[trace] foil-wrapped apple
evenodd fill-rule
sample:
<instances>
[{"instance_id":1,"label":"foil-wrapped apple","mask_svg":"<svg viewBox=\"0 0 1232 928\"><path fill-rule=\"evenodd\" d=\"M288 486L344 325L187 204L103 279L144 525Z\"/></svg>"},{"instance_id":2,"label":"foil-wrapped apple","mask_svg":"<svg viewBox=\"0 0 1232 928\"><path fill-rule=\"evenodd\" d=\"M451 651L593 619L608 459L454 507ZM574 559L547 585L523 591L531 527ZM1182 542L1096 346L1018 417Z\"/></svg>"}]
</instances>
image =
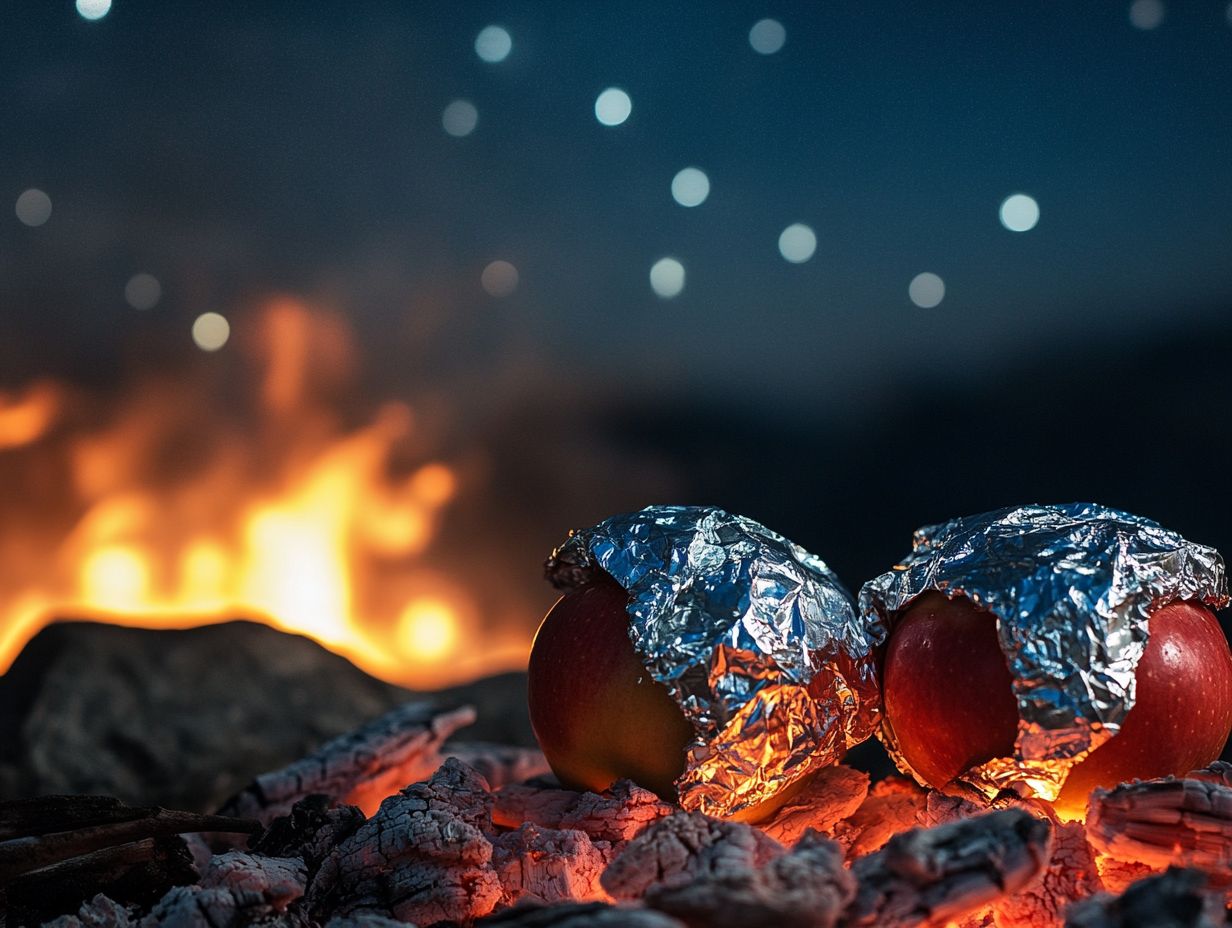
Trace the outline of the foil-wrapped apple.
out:
<instances>
[{"instance_id":1,"label":"foil-wrapped apple","mask_svg":"<svg viewBox=\"0 0 1232 928\"><path fill-rule=\"evenodd\" d=\"M1006 788L1051 800L1062 817L1081 818L1091 790L1131 779L1183 774L1217 758L1232 729L1232 654L1212 609L1228 602L1223 560L1214 549L1193 543L1147 519L1093 504L1017 507L956 520L917 531L912 553L895 568L864 585L859 600L867 622L886 635L882 680L884 719L879 734L900 768L928 786L941 787L960 777L992 794Z\"/></svg>"},{"instance_id":2,"label":"foil-wrapped apple","mask_svg":"<svg viewBox=\"0 0 1232 928\"><path fill-rule=\"evenodd\" d=\"M566 593L547 615L536 637L529 663L529 697L532 725L549 763L564 785L599 790L626 776L689 809L723 817L759 818L771 813L819 768L837 761L849 747L866 739L877 726L879 697L874 654L876 640L856 610L852 598L822 560L752 520L713 508L654 506L573 533L547 560L547 578Z\"/></svg>"}]
</instances>

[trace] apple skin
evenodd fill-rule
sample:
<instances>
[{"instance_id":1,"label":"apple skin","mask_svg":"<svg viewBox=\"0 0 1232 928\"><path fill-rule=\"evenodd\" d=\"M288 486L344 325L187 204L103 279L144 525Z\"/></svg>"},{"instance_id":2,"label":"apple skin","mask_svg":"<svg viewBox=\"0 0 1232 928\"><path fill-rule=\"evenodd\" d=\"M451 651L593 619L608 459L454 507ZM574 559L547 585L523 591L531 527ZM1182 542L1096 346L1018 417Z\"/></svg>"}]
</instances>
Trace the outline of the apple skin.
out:
<instances>
[{"instance_id":1,"label":"apple skin","mask_svg":"<svg viewBox=\"0 0 1232 928\"><path fill-rule=\"evenodd\" d=\"M882 669L884 716L893 731L905 760L924 781L935 787L943 786L970 768L993 757L1013 755L1019 715L1009 671L998 641L995 617L965 598L949 599L940 593L930 592L918 597L898 618L887 645Z\"/></svg>"},{"instance_id":2,"label":"apple skin","mask_svg":"<svg viewBox=\"0 0 1232 928\"><path fill-rule=\"evenodd\" d=\"M1110 787L1130 779L1183 775L1218 758L1232 730L1232 652L1216 617L1203 605L1180 601L1159 609L1149 617L1149 641L1136 673L1136 703L1124 719L1121 731L1072 768L1055 803L1059 813L1080 816L1084 814L1090 792L1097 787Z\"/></svg>"},{"instance_id":3,"label":"apple skin","mask_svg":"<svg viewBox=\"0 0 1232 928\"><path fill-rule=\"evenodd\" d=\"M536 634L528 664L528 699L532 726L544 755L563 786L601 792L619 778L628 778L672 802L676 797L674 782L684 770L687 750L695 731L665 687L653 679L633 647L629 634L628 593L607 575L565 595L551 608Z\"/></svg>"},{"instance_id":4,"label":"apple skin","mask_svg":"<svg viewBox=\"0 0 1232 928\"><path fill-rule=\"evenodd\" d=\"M962 596L951 600L936 592L919 597L899 618L888 643L883 668L885 714L907 762L928 784L941 787L972 767L998 756L1013 756L1018 717L1009 670L997 638L995 617ZM1136 699L1119 732L1072 768L1053 807L1064 819L1083 816L1090 791L1132 779L1182 775L1217 758L1232 730L1232 652L1215 616L1201 604L1179 601L1156 610L1149 619L1149 640L1136 672Z\"/></svg>"}]
</instances>

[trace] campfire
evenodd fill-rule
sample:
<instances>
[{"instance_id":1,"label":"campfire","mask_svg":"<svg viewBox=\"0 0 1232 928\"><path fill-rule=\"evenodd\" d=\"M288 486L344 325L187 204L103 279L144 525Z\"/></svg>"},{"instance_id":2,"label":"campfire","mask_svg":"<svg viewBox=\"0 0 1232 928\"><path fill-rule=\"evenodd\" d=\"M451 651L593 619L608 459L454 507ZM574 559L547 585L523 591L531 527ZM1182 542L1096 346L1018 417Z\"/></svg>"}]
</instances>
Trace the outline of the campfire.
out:
<instances>
[{"instance_id":1,"label":"campfire","mask_svg":"<svg viewBox=\"0 0 1232 928\"><path fill-rule=\"evenodd\" d=\"M86 926L363 924L581 926L999 926L1222 925L1232 859L1232 766L1218 763L1185 777L1136 782L1097 793L1085 822L1059 822L1046 803L1004 796L990 802L970 789L928 790L896 776L871 784L868 775L841 764L825 768L769 820L754 825L687 812L626 780L600 793L565 790L542 779L547 767L535 752L447 739L474 719L470 709L441 710L419 702L395 711L289 767L260 777L212 816L133 808L89 796L8 803L0 839L0 883L7 893L8 926L38 923L73 902L77 914L54 921L58 928Z\"/></svg>"},{"instance_id":2,"label":"campfire","mask_svg":"<svg viewBox=\"0 0 1232 928\"><path fill-rule=\"evenodd\" d=\"M467 480L464 466L429 457L432 422L401 402L387 402L371 410L350 408L357 353L342 318L289 298L269 299L229 363L136 377L124 394L103 400L61 384L43 381L0 397L0 495L5 514L0 545L0 674L42 625L59 618L94 618L134 626L174 629L244 617L313 638L376 676L405 685L436 686L523 665L534 617L483 626L484 648L467 646L481 630L477 607L463 583L425 563L442 519Z\"/></svg>"},{"instance_id":3,"label":"campfire","mask_svg":"<svg viewBox=\"0 0 1232 928\"><path fill-rule=\"evenodd\" d=\"M1134 516L1079 504L1000 511L922 531L910 559L864 587L858 606L823 562L751 520L702 507L652 507L573 534L548 560L548 577L565 592L530 653L530 715L543 750L466 739L474 708L415 700L252 782L209 814L130 805L102 796L45 797L0 803L0 928L49 923L57 928L457 925L836 928L934 926L1021 928L1223 923L1232 895L1232 765L1211 761L1210 732L1225 734L1218 705L1181 740L1203 760L1178 775L1108 781L1104 765L1084 769L1101 788L1068 796L1058 782L1129 725L1135 666L1161 672L1144 646L1146 618L1157 616L1156 638L1209 649L1215 621L1206 608L1226 599L1219 555ZM467 481L464 467L423 455L413 410L393 403L349 429L330 392L347 375L351 351L338 321L286 299L269 303L250 353L258 384L232 418L205 409L186 435L184 415L205 387L190 375L136 390L116 416L100 418L67 388L42 383L3 400L0 423L11 515L0 529L6 614L0 617L0 670L44 623L62 616L170 629L245 616L309 636L386 680L438 683L525 663L531 644L519 630L487 629L484 652L468 663L479 618L463 587L421 567L444 515ZM1032 644L1087 620L1055 611L1010 651L985 607L1016 617L964 558L982 547L950 542L1012 527L1013 565L1047 563L1021 554L1025 523L1041 531L1087 523L1114 526L1115 552L1173 558L1124 597L1145 602L1140 616L1124 610L1069 638L1099 638L1084 704L1101 722L1075 730L1031 716ZM963 709L985 694L951 689L948 669L967 659L987 665L1010 708ZM842 760L847 749L877 733L905 774L874 778ZM1058 730L1079 751L1029 757ZM946 769L949 738L994 746L992 751L958 748L961 765ZM1144 674L1136 702L1166 715ZM1189 684L1199 696L1222 685L1217 674ZM662 690L647 703L643 683Z\"/></svg>"}]
</instances>

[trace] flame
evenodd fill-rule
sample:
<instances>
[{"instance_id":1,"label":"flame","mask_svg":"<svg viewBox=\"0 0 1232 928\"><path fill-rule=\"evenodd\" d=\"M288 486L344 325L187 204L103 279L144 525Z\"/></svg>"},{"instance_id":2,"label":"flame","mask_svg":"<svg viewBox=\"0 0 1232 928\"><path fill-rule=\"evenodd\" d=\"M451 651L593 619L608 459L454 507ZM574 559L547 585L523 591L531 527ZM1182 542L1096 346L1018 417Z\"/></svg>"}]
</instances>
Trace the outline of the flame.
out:
<instances>
[{"instance_id":1,"label":"flame","mask_svg":"<svg viewBox=\"0 0 1232 928\"><path fill-rule=\"evenodd\" d=\"M0 450L25 446L41 437L52 424L59 410L59 395L53 385L45 382L38 382L30 386L22 395L12 396L0 391Z\"/></svg>"},{"instance_id":2,"label":"flame","mask_svg":"<svg viewBox=\"0 0 1232 928\"><path fill-rule=\"evenodd\" d=\"M522 664L530 643L522 621L505 630L482 628L473 599L456 581L422 564L451 504L465 488L462 477L450 462L430 459L409 405L389 402L357 428L344 428L340 397L348 397L356 350L340 318L283 297L263 306L247 333L237 331L238 346L175 378L141 382L112 410L79 408L55 384L35 384L19 394L0 394L0 497L15 516L0 526L0 674L39 627L57 618L98 618L134 626L174 628L247 617L312 638L386 680L419 686L438 685ZM244 384L251 385L233 408L219 400ZM38 475L61 475L44 485Z\"/></svg>"}]
</instances>

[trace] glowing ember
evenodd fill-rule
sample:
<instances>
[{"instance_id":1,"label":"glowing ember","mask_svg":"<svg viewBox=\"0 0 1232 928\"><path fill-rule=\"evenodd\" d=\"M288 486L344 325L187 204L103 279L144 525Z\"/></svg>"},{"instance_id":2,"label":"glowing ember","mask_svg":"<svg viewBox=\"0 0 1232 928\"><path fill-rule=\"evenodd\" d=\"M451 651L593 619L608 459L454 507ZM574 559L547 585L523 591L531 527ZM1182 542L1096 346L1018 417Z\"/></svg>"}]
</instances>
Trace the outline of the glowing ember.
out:
<instances>
[{"instance_id":1,"label":"glowing ember","mask_svg":"<svg viewBox=\"0 0 1232 928\"><path fill-rule=\"evenodd\" d=\"M346 392L356 356L348 329L338 318L282 297L269 303L244 331L233 331L233 347L170 380L142 381L112 408L45 383L0 398L0 498L7 508L0 530L0 674L39 627L56 618L100 618L125 624L169 628L251 617L317 640L385 679L417 685L436 685L523 664L530 633L487 635L500 651L469 645L479 626L466 591L421 564L447 508L464 486L448 462L425 460L410 407L388 403L359 428L345 428L338 398ZM253 387L235 396L236 383Z\"/></svg>"}]
</instances>

